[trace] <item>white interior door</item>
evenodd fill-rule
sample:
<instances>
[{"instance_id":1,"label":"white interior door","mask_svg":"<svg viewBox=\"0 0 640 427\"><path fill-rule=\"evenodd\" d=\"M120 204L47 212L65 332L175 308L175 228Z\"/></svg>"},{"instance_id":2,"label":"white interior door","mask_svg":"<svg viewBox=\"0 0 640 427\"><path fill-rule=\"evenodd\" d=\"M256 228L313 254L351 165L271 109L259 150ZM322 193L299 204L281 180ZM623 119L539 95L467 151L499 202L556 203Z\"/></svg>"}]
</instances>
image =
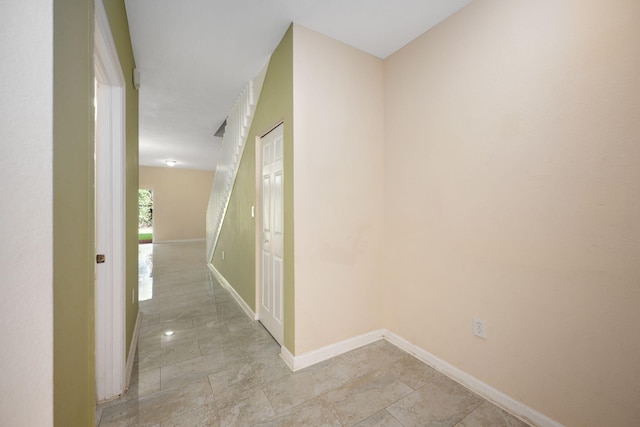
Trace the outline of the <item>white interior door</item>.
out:
<instances>
[{"instance_id":1,"label":"white interior door","mask_svg":"<svg viewBox=\"0 0 640 427\"><path fill-rule=\"evenodd\" d=\"M95 230L97 262L95 273L95 341L96 398L98 402L112 399L122 394L126 388L125 333L125 148L125 82L102 1L96 0L95 50L96 98L95 147L96 151L95 162Z\"/></svg>"},{"instance_id":2,"label":"white interior door","mask_svg":"<svg viewBox=\"0 0 640 427\"><path fill-rule=\"evenodd\" d=\"M259 316L259 320L279 343L283 343L283 125L280 125L269 133L261 138L262 154L261 194L262 206L261 266Z\"/></svg>"}]
</instances>

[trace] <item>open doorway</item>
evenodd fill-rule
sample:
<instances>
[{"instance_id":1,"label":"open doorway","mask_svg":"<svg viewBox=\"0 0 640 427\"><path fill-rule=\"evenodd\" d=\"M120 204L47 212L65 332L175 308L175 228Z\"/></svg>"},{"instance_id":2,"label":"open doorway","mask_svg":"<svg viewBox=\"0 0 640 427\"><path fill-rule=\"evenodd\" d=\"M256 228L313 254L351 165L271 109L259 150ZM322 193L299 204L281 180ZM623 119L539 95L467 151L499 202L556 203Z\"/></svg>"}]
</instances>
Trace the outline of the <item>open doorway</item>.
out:
<instances>
[{"instance_id":1,"label":"open doorway","mask_svg":"<svg viewBox=\"0 0 640 427\"><path fill-rule=\"evenodd\" d=\"M153 191L150 189L139 189L138 200L139 204L138 231L139 248L138 253L138 300L143 301L150 300L153 296L153 214Z\"/></svg>"},{"instance_id":2,"label":"open doorway","mask_svg":"<svg viewBox=\"0 0 640 427\"><path fill-rule=\"evenodd\" d=\"M139 231L138 235L140 244L149 243L153 243L153 192L149 189L139 189L139 216L138 225Z\"/></svg>"}]
</instances>

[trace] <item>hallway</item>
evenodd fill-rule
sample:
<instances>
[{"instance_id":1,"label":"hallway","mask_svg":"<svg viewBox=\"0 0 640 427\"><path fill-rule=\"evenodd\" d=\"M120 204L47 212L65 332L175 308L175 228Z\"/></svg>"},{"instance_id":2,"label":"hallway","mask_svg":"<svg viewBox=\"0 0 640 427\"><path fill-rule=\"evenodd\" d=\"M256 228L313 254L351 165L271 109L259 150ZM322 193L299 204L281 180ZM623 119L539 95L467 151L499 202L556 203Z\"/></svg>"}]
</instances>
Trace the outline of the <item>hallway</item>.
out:
<instances>
[{"instance_id":1,"label":"hallway","mask_svg":"<svg viewBox=\"0 0 640 427\"><path fill-rule=\"evenodd\" d=\"M229 294L211 276L204 261L204 242L146 245L141 252L142 271L151 271L151 280L140 279L146 284L140 304L141 324L138 348L129 391L120 399L98 406L96 420L100 427L123 426L244 426L253 425L276 426L428 426L527 426L518 420L385 341L380 341L295 373L289 370L279 356L279 346L259 323L251 322Z\"/></svg>"}]
</instances>

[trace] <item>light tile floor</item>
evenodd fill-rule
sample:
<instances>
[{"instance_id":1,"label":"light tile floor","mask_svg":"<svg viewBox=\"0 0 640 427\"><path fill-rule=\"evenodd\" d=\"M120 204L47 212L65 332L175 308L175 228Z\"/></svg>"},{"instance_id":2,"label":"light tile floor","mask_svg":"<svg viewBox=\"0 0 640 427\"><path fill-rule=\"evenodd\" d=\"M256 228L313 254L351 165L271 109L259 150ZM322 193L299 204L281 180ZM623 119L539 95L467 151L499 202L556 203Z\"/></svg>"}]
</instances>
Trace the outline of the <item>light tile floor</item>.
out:
<instances>
[{"instance_id":1,"label":"light tile floor","mask_svg":"<svg viewBox=\"0 0 640 427\"><path fill-rule=\"evenodd\" d=\"M250 321L233 299L211 276L205 264L203 243L177 243L148 246L141 251L141 264L152 265L152 280L146 279L148 301L140 301L141 323L140 336L130 388L122 398L97 406L97 422L100 427L121 426L353 426L497 426L520 427L527 425L385 341L380 341L295 373L290 372L279 356L279 346L259 323ZM168 330L175 331L173 336L163 335Z\"/></svg>"}]
</instances>

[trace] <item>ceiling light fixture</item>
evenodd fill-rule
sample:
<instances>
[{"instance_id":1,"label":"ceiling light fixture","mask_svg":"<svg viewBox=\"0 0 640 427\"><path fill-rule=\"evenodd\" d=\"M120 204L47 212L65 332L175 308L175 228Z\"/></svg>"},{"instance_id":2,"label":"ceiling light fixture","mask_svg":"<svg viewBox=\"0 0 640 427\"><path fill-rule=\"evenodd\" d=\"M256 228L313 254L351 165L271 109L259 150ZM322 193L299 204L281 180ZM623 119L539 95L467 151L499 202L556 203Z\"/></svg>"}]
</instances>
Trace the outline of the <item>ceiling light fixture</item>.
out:
<instances>
[{"instance_id":1,"label":"ceiling light fixture","mask_svg":"<svg viewBox=\"0 0 640 427\"><path fill-rule=\"evenodd\" d=\"M168 166L172 167L176 165L177 163L177 161L173 160L165 160L165 162Z\"/></svg>"},{"instance_id":2,"label":"ceiling light fixture","mask_svg":"<svg viewBox=\"0 0 640 427\"><path fill-rule=\"evenodd\" d=\"M175 334L175 332L171 330L169 330L163 333L165 334L163 335L167 336L171 336Z\"/></svg>"}]
</instances>

